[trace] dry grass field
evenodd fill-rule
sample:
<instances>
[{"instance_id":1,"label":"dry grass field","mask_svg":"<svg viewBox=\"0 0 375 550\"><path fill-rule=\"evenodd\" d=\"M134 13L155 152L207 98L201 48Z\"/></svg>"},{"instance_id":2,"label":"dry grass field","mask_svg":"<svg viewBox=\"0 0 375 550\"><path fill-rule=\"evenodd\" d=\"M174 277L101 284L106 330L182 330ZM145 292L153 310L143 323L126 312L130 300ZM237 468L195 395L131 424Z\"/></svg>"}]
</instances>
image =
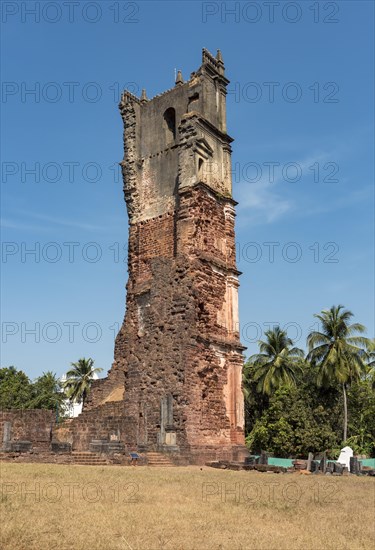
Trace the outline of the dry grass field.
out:
<instances>
[{"instance_id":1,"label":"dry grass field","mask_svg":"<svg viewBox=\"0 0 375 550\"><path fill-rule=\"evenodd\" d=\"M171 468L70 466L2 463L1 468L1 534L0 547L4 550L120 550L233 550L248 549L287 550L374 549L375 507L375 484L373 478L357 477L307 476L296 474L273 474L217 470L206 467Z\"/></svg>"}]
</instances>

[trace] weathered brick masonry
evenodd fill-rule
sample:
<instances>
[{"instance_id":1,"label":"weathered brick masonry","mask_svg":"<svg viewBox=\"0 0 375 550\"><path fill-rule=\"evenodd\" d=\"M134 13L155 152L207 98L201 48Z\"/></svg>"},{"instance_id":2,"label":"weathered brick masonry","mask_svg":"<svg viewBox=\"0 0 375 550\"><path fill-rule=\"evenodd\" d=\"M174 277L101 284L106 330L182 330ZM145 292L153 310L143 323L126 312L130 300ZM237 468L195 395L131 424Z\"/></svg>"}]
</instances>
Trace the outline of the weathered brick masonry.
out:
<instances>
[{"instance_id":1,"label":"weathered brick masonry","mask_svg":"<svg viewBox=\"0 0 375 550\"><path fill-rule=\"evenodd\" d=\"M228 84L220 51L216 57L203 49L202 66L184 83L179 72L175 87L149 101L144 91L140 99L127 92L122 95L120 110L124 125L124 159L122 165L125 198L129 219L128 276L125 319L116 339L113 365L106 379L95 383L84 412L67 426L54 430L54 439L71 442L75 450L87 450L92 440L118 438L125 443L127 449L167 451L176 463L191 462L199 463L216 458L237 459L245 454L244 439L243 396L241 386L243 351L239 338L238 311L238 272L236 267L234 221L236 204L232 197L231 170L231 140L226 131L226 88Z\"/></svg>"},{"instance_id":2,"label":"weathered brick masonry","mask_svg":"<svg viewBox=\"0 0 375 550\"><path fill-rule=\"evenodd\" d=\"M0 412L0 444L2 449L7 450L11 450L13 445L22 442L30 442L33 449L42 451L49 450L51 445L53 428L55 425L55 412L48 410L17 410L4 410Z\"/></svg>"}]
</instances>

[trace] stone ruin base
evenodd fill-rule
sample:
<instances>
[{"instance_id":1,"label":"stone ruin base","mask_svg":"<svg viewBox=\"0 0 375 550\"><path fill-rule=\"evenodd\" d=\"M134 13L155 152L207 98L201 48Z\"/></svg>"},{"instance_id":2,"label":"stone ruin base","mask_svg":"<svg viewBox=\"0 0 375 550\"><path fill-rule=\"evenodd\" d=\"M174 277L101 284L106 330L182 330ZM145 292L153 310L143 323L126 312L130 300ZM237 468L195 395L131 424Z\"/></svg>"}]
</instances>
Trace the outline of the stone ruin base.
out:
<instances>
[{"instance_id":1,"label":"stone ruin base","mask_svg":"<svg viewBox=\"0 0 375 550\"><path fill-rule=\"evenodd\" d=\"M1 412L0 433L2 444L0 448L1 461L27 462L74 463L74 453L91 453L101 456L107 464L128 464L130 452L137 452L142 457L138 463L147 463L147 453L160 453L168 458L170 462L177 466L194 465L203 465L208 462L222 460L238 462L244 462L249 453L245 445L229 443L219 446L215 445L209 446L144 445L132 446L125 443L124 439L130 424L129 418L124 415L124 402L109 402L96 409L86 411L76 418L66 420L61 423L56 423L56 417L53 411L43 410L10 410Z\"/></svg>"}]
</instances>

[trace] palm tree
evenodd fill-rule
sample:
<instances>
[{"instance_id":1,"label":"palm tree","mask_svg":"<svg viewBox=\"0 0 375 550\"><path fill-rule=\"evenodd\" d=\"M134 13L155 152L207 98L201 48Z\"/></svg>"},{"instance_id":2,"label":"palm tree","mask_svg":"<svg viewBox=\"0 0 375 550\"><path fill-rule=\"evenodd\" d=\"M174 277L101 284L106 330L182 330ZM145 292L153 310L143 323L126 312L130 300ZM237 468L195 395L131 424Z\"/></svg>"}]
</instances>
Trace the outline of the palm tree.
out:
<instances>
[{"instance_id":1,"label":"palm tree","mask_svg":"<svg viewBox=\"0 0 375 550\"><path fill-rule=\"evenodd\" d=\"M265 332L266 341L258 341L260 353L250 357L250 361L253 365L254 370L253 379L258 382L257 387L257 391L269 396L282 385L295 385L298 375L302 370L300 364L304 357L304 351L293 346L293 341L288 337L286 332L282 330L278 326L273 329Z\"/></svg>"},{"instance_id":2,"label":"palm tree","mask_svg":"<svg viewBox=\"0 0 375 550\"><path fill-rule=\"evenodd\" d=\"M344 309L344 305L338 305L314 315L322 323L322 332L314 331L309 334L307 341L309 352L307 358L318 369L317 376L317 386L329 387L338 383L342 386L344 405L344 416L343 441L347 441L347 426L348 422L346 389L349 383L358 379L365 373L367 353L370 343L369 339L358 335L366 332L366 328L358 323L348 324L353 316L351 311Z\"/></svg>"},{"instance_id":3,"label":"palm tree","mask_svg":"<svg viewBox=\"0 0 375 550\"><path fill-rule=\"evenodd\" d=\"M102 368L93 368L94 362L91 358L86 359L82 358L75 363L71 363L72 368L67 373L67 379L63 385L69 399L80 403L84 406L87 396L94 378L94 374L101 372Z\"/></svg>"}]
</instances>

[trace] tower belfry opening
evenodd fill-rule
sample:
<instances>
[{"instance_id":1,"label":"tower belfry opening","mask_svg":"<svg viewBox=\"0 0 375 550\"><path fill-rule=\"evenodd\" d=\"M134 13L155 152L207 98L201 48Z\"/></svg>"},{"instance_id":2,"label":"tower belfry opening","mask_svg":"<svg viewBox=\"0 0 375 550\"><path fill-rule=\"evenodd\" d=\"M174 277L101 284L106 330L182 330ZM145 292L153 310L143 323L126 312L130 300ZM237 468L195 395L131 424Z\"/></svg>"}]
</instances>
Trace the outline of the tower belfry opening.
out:
<instances>
[{"instance_id":1,"label":"tower belfry opening","mask_svg":"<svg viewBox=\"0 0 375 550\"><path fill-rule=\"evenodd\" d=\"M171 107L164 112L164 117L166 132L167 143L170 143L174 141L176 137L176 116L175 109Z\"/></svg>"}]
</instances>

